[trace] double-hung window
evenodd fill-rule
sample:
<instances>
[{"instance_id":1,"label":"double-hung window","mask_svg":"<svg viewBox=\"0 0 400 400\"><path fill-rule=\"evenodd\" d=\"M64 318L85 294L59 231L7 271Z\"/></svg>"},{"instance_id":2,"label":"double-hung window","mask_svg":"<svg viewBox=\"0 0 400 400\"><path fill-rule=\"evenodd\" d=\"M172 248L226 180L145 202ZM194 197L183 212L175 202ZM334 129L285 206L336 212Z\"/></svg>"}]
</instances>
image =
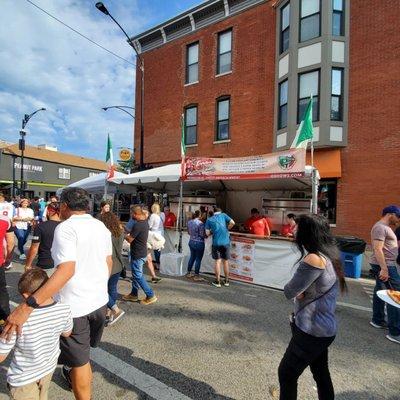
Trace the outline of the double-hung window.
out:
<instances>
[{"instance_id":1,"label":"double-hung window","mask_svg":"<svg viewBox=\"0 0 400 400\"><path fill-rule=\"evenodd\" d=\"M298 82L299 86L298 93L298 110L297 121L299 124L303 117L309 101L312 94L313 102L313 114L312 121L318 121L319 117L319 70L309 72L299 74L299 78Z\"/></svg>"},{"instance_id":2,"label":"double-hung window","mask_svg":"<svg viewBox=\"0 0 400 400\"><path fill-rule=\"evenodd\" d=\"M185 126L185 145L192 145L197 144L197 106L189 106L185 108L184 120Z\"/></svg>"},{"instance_id":3,"label":"double-hung window","mask_svg":"<svg viewBox=\"0 0 400 400\"><path fill-rule=\"evenodd\" d=\"M331 120L336 121L343 121L343 68L333 68L332 71L331 97Z\"/></svg>"},{"instance_id":4,"label":"double-hung window","mask_svg":"<svg viewBox=\"0 0 400 400\"><path fill-rule=\"evenodd\" d=\"M288 80L285 80L279 84L279 102L278 123L278 129L282 129L286 127L287 127L288 104Z\"/></svg>"},{"instance_id":5,"label":"double-hung window","mask_svg":"<svg viewBox=\"0 0 400 400\"><path fill-rule=\"evenodd\" d=\"M289 46L290 26L290 3L288 3L283 7L281 8L280 13L280 30L281 28L280 37L280 54L281 54L287 50L288 50Z\"/></svg>"},{"instance_id":6,"label":"double-hung window","mask_svg":"<svg viewBox=\"0 0 400 400\"><path fill-rule=\"evenodd\" d=\"M344 36L344 0L332 0L333 11L332 18L332 35L337 36Z\"/></svg>"},{"instance_id":7,"label":"double-hung window","mask_svg":"<svg viewBox=\"0 0 400 400\"><path fill-rule=\"evenodd\" d=\"M300 0L300 37L299 41L302 42L318 37L319 37L321 32L320 27L320 0Z\"/></svg>"},{"instance_id":8,"label":"double-hung window","mask_svg":"<svg viewBox=\"0 0 400 400\"><path fill-rule=\"evenodd\" d=\"M199 42L187 45L186 66L186 84L194 83L198 82L199 78Z\"/></svg>"},{"instance_id":9,"label":"double-hung window","mask_svg":"<svg viewBox=\"0 0 400 400\"><path fill-rule=\"evenodd\" d=\"M225 97L217 100L217 121L216 140L218 141L229 140L230 136L230 97Z\"/></svg>"},{"instance_id":10,"label":"double-hung window","mask_svg":"<svg viewBox=\"0 0 400 400\"><path fill-rule=\"evenodd\" d=\"M59 179L63 179L68 180L70 179L70 173L72 171L68 168L59 168Z\"/></svg>"},{"instance_id":11,"label":"double-hung window","mask_svg":"<svg viewBox=\"0 0 400 400\"><path fill-rule=\"evenodd\" d=\"M232 29L225 31L218 34L218 47L217 68L217 74L223 74L231 71L232 69Z\"/></svg>"}]
</instances>

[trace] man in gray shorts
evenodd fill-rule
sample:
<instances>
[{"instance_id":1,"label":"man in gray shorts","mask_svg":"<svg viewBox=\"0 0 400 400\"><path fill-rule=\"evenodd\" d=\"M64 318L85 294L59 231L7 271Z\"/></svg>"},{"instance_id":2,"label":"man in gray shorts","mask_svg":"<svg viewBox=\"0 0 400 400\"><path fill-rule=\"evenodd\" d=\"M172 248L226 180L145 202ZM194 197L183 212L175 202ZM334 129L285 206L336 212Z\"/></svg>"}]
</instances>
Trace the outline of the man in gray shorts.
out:
<instances>
[{"instance_id":1,"label":"man in gray shorts","mask_svg":"<svg viewBox=\"0 0 400 400\"><path fill-rule=\"evenodd\" d=\"M398 253L398 242L392 226L396 226L400 220L400 207L392 205L383 209L382 213L382 217L373 227L371 231L371 241L373 249L373 254L371 258L371 267L376 277L376 284L373 299L373 316L370 323L374 328L381 329L386 328L384 309L384 303L377 295L377 291L385 289L389 289L400 290L400 272L396 264L396 260ZM390 333L385 337L391 341L400 344L400 309L387 304L388 328Z\"/></svg>"}]
</instances>

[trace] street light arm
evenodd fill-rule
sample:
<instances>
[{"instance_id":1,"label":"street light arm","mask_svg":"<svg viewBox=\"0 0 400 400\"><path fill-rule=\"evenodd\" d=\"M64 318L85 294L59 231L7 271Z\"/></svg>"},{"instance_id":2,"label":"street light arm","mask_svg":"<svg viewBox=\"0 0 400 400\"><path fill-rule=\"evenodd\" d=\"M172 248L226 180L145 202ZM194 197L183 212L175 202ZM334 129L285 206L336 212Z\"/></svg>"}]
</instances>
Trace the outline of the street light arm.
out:
<instances>
[{"instance_id":1,"label":"street light arm","mask_svg":"<svg viewBox=\"0 0 400 400\"><path fill-rule=\"evenodd\" d=\"M132 117L134 120L135 118L135 116L123 108L123 107L130 108L134 110L135 110L135 108L127 106L112 106L108 107L104 107L103 110L106 111L111 108L116 108L126 113Z\"/></svg>"},{"instance_id":2,"label":"street light arm","mask_svg":"<svg viewBox=\"0 0 400 400\"><path fill-rule=\"evenodd\" d=\"M22 129L24 129L31 118L32 116L41 111L45 111L47 109L45 108L40 108L29 115L25 114L25 116L23 120L22 121Z\"/></svg>"}]
</instances>

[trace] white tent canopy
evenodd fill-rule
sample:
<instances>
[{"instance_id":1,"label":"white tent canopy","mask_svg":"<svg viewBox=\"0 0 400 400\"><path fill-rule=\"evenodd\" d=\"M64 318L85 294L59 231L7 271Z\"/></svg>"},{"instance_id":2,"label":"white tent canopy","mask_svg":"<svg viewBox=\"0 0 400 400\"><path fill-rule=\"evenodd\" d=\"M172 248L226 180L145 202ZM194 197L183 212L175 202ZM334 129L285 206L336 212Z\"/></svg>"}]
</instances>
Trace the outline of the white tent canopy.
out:
<instances>
[{"instance_id":1,"label":"white tent canopy","mask_svg":"<svg viewBox=\"0 0 400 400\"><path fill-rule=\"evenodd\" d=\"M160 167L138 172L118 178L114 178L113 180L115 183L134 184L154 183L159 182L177 182L180 180L181 172L181 164L171 164Z\"/></svg>"},{"instance_id":2,"label":"white tent canopy","mask_svg":"<svg viewBox=\"0 0 400 400\"><path fill-rule=\"evenodd\" d=\"M93 176L82 179L67 186L68 187L79 187L86 190L91 193L99 193L104 192L106 181L107 173L103 172ZM115 180L120 180L127 175L123 173L116 171L114 177L109 181L109 185L108 192L111 193L115 192ZM62 189L59 189L58 192L62 192Z\"/></svg>"}]
</instances>

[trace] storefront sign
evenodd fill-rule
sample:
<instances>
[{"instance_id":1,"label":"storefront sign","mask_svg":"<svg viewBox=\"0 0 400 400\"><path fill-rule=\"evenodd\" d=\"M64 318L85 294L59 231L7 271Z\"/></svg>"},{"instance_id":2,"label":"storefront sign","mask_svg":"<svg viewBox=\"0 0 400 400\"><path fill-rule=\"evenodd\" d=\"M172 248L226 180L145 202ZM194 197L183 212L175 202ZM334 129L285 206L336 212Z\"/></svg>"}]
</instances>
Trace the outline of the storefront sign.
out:
<instances>
[{"instance_id":1,"label":"storefront sign","mask_svg":"<svg viewBox=\"0 0 400 400\"><path fill-rule=\"evenodd\" d=\"M29 181L41 182L45 180L45 172L47 172L45 166L39 162L34 161L26 158L23 166L24 176L24 180ZM21 161L13 161L11 158L11 164L14 170L15 176L18 180L19 179L22 167Z\"/></svg>"},{"instance_id":2,"label":"storefront sign","mask_svg":"<svg viewBox=\"0 0 400 400\"><path fill-rule=\"evenodd\" d=\"M43 166L28 164L24 164L23 168L24 170L24 172L43 172ZM17 169L21 170L22 165L18 162L15 162L14 164L14 168Z\"/></svg>"},{"instance_id":3,"label":"storefront sign","mask_svg":"<svg viewBox=\"0 0 400 400\"><path fill-rule=\"evenodd\" d=\"M190 157L186 157L183 172L183 179L188 180L218 180L251 179L280 178L285 178L300 177L304 176L306 149L290 149L285 151L257 156L236 158L212 158Z\"/></svg>"},{"instance_id":4,"label":"storefront sign","mask_svg":"<svg viewBox=\"0 0 400 400\"><path fill-rule=\"evenodd\" d=\"M233 236L231 239L230 260L229 259L230 273L230 278L249 282L253 282L254 276L254 269L255 247L255 241L250 239Z\"/></svg>"}]
</instances>

